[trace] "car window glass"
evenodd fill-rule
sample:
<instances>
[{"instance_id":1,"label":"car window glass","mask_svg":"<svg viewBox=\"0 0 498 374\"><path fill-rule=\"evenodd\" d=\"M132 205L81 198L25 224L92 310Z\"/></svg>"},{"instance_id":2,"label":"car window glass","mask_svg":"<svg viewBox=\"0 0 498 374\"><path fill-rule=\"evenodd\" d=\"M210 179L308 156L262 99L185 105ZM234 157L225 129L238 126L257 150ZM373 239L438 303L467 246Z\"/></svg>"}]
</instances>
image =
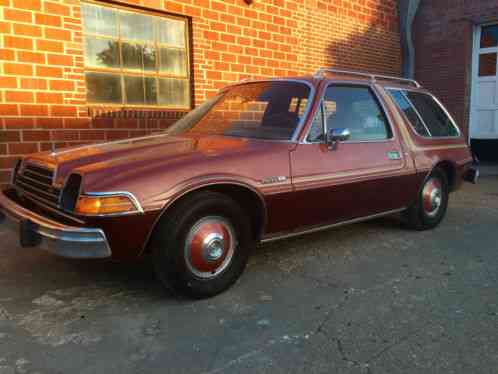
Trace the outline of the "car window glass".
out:
<instances>
[{"instance_id":1,"label":"car window glass","mask_svg":"<svg viewBox=\"0 0 498 374\"><path fill-rule=\"evenodd\" d=\"M406 91L407 96L414 106L422 118L429 131L433 137L458 136L459 134L451 120L438 103L429 95L422 93L410 91Z\"/></svg>"},{"instance_id":2,"label":"car window glass","mask_svg":"<svg viewBox=\"0 0 498 374\"><path fill-rule=\"evenodd\" d=\"M404 113L414 129L419 135L426 136L430 136L424 124L414 109L406 98L401 90L387 90L396 103L401 111Z\"/></svg>"},{"instance_id":3,"label":"car window glass","mask_svg":"<svg viewBox=\"0 0 498 374\"><path fill-rule=\"evenodd\" d=\"M391 137L390 129L385 116L379 104L368 87L342 86L337 86L333 85L328 87L324 98L325 116L327 132L333 128L347 128L351 133L350 141L367 141L387 139Z\"/></svg>"},{"instance_id":4,"label":"car window glass","mask_svg":"<svg viewBox=\"0 0 498 374\"><path fill-rule=\"evenodd\" d=\"M315 113L312 122L308 136L306 140L309 142L323 142L324 140L323 121L323 114L322 107L320 106Z\"/></svg>"}]
</instances>

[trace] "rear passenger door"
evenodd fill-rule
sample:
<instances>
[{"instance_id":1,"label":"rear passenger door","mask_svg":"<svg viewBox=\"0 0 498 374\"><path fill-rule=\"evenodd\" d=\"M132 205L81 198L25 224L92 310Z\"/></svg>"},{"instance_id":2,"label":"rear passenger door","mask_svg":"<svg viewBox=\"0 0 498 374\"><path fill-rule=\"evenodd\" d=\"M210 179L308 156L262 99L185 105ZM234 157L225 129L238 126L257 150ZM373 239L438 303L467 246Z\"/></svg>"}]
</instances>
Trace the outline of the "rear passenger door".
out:
<instances>
[{"instance_id":1,"label":"rear passenger door","mask_svg":"<svg viewBox=\"0 0 498 374\"><path fill-rule=\"evenodd\" d=\"M407 170L404 156L397 132L393 128L373 87L366 85L349 85L331 84L325 90L321 106L315 114L312 125L304 142L298 145L291 155L291 163L293 184L296 192L295 207L299 215L296 220L306 226L310 226L333 223L376 214L400 208L406 204L412 193L410 176ZM352 137L347 141L341 142L335 150L330 150L325 143L325 132L332 128L349 128Z\"/></svg>"}]
</instances>

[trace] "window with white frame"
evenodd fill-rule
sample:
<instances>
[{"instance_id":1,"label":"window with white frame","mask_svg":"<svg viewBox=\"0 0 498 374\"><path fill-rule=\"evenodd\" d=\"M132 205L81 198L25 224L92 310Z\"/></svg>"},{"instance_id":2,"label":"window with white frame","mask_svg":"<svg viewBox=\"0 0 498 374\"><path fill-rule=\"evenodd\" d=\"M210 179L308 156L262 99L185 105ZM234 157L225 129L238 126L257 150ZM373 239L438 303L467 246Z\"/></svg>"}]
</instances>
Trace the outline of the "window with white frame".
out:
<instances>
[{"instance_id":1,"label":"window with white frame","mask_svg":"<svg viewBox=\"0 0 498 374\"><path fill-rule=\"evenodd\" d=\"M157 106L181 109L190 107L189 55L188 46L188 23L185 18L156 15L114 6L105 6L95 3L81 3L81 11L83 23L85 60L85 73L88 103L133 106Z\"/></svg>"}]
</instances>

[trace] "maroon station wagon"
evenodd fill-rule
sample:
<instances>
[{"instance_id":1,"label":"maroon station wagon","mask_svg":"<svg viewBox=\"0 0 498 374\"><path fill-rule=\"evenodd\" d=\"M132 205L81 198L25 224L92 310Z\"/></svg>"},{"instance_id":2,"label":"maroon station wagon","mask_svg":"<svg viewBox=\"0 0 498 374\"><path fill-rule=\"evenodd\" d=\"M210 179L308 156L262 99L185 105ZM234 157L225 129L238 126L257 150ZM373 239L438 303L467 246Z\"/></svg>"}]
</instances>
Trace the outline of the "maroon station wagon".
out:
<instances>
[{"instance_id":1,"label":"maroon station wagon","mask_svg":"<svg viewBox=\"0 0 498 374\"><path fill-rule=\"evenodd\" d=\"M420 230L435 228L446 214L450 192L459 188L463 180L476 181L478 173L464 138L451 117L438 100L415 81L392 77L325 69L313 76L243 82L226 87L215 96L192 111L163 133L144 137L30 155L19 161L13 174L12 185L0 194L0 221L19 235L21 247L40 247L61 256L76 258L108 258L128 261L151 253L158 278L168 287L194 297L207 297L221 292L234 283L244 270L251 250L260 243L400 212L408 227Z\"/></svg>"}]
</instances>

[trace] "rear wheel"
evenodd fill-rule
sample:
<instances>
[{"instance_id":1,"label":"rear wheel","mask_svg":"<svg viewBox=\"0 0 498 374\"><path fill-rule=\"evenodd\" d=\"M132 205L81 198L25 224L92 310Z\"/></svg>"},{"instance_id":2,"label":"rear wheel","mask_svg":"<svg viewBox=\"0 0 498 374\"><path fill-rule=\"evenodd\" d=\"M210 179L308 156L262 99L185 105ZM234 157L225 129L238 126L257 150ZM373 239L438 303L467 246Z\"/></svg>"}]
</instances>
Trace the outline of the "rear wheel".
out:
<instances>
[{"instance_id":1,"label":"rear wheel","mask_svg":"<svg viewBox=\"0 0 498 374\"><path fill-rule=\"evenodd\" d=\"M435 228L443 219L447 210L449 195L448 181L445 173L437 167L428 177L425 181L416 202L409 208L405 211L404 216L406 222L409 227L419 230L425 230Z\"/></svg>"},{"instance_id":2,"label":"rear wheel","mask_svg":"<svg viewBox=\"0 0 498 374\"><path fill-rule=\"evenodd\" d=\"M165 286L192 297L198 298L209 297L222 292L232 285L239 277L246 266L250 250L254 244L251 233L250 220L237 203L227 196L216 192L204 191L192 195L179 202L158 224L153 240L153 251L154 265L156 273Z\"/></svg>"}]
</instances>

